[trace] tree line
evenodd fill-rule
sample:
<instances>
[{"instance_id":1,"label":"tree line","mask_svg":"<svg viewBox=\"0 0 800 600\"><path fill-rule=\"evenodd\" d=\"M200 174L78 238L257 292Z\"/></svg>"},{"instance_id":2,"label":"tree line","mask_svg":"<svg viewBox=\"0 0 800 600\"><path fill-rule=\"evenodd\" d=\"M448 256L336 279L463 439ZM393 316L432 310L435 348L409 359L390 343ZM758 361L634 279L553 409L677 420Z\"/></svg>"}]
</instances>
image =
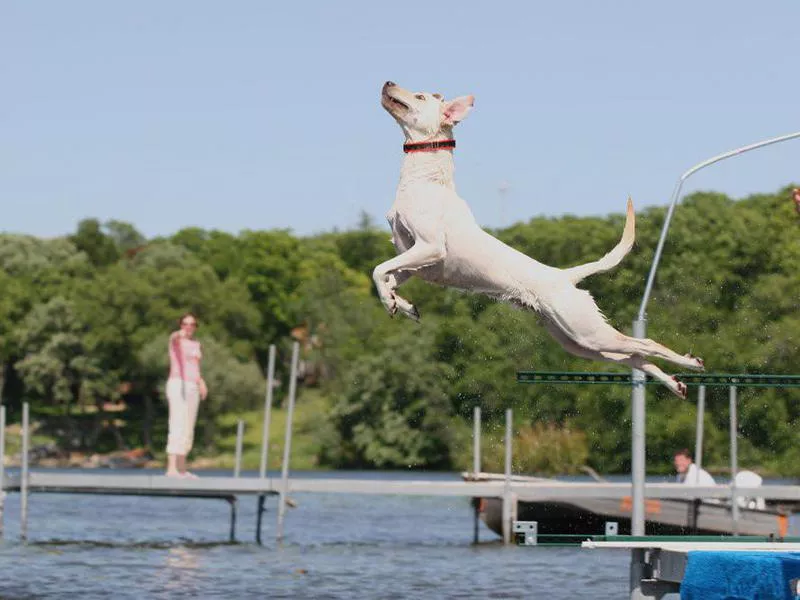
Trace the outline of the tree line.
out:
<instances>
[{"instance_id":1,"label":"tree line","mask_svg":"<svg viewBox=\"0 0 800 600\"><path fill-rule=\"evenodd\" d=\"M459 468L469 465L473 406L483 407L486 468L501 468L504 409L514 408L515 471L568 474L588 465L605 474L630 471L630 387L521 385L514 380L517 370L566 371L625 371L622 367L575 358L563 351L536 322L536 315L478 296L410 280L402 290L423 314L420 324L386 315L371 282L372 267L394 255L387 229L364 216L353 229L299 237L286 230L246 230L238 234L189 227L170 236L147 239L130 223L85 219L72 234L50 239L14 234L0 234L0 397L14 415L25 401L63 448L99 451L142 446L162 451L167 415L163 390L167 369L166 340L183 311L197 314L210 399L203 405L197 443L212 454L221 439L213 417L258 408L263 402L268 345L278 345L278 404L286 393L291 342L301 341L303 363L298 403L312 386L326 397L326 414L319 421L320 465L338 468ZM785 189L736 201L719 193L701 192L686 198L675 213L648 308L648 335L678 351L701 356L710 372L791 374L799 372L800 342L800 222ZM795 475L800 469L798 437L800 390L740 390L740 464L774 474ZM622 213L599 217L534 218L491 233L538 261L562 268L597 259L617 243L625 220ZM665 214L663 206L638 211L636 246L617 269L584 281L610 322L630 333ZM666 471L674 448L693 445L695 422L694 398L682 401L656 386L648 388L647 445L649 469ZM727 391L711 389L707 396L705 465L727 463Z\"/></svg>"}]
</instances>

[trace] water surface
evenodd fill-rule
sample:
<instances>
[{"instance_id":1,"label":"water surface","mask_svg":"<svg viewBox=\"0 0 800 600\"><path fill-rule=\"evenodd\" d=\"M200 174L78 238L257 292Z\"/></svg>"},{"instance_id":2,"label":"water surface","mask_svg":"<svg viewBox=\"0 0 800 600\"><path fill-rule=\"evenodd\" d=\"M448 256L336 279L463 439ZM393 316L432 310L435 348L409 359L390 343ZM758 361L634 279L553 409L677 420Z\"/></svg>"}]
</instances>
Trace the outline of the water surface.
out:
<instances>
[{"instance_id":1,"label":"water surface","mask_svg":"<svg viewBox=\"0 0 800 600\"><path fill-rule=\"evenodd\" d=\"M28 544L19 543L19 495L10 493L6 503L6 536L0 543L0 597L5 598L275 598L621 598L627 596L629 552L614 550L583 550L579 548L504 547L497 536L481 524L479 545L473 545L473 516L466 498L324 494L295 494L298 507L287 511L284 544L275 543L276 501L269 499L263 527L263 546L255 545L256 498L240 498L236 544L228 544L229 506L222 500L47 494L31 495ZM296 474L303 477L405 477L417 479L458 479L451 474L337 472Z\"/></svg>"}]
</instances>

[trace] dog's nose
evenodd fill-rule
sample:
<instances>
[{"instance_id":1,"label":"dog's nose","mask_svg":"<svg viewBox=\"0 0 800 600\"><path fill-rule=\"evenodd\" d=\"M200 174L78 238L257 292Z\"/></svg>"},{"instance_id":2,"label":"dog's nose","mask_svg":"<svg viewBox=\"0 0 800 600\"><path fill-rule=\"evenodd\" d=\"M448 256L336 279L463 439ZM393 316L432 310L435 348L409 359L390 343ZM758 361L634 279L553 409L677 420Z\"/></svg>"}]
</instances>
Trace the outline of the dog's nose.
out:
<instances>
[{"instance_id":1,"label":"dog's nose","mask_svg":"<svg viewBox=\"0 0 800 600\"><path fill-rule=\"evenodd\" d=\"M394 87L396 84L394 82L390 81L386 81L384 85L384 87Z\"/></svg>"}]
</instances>

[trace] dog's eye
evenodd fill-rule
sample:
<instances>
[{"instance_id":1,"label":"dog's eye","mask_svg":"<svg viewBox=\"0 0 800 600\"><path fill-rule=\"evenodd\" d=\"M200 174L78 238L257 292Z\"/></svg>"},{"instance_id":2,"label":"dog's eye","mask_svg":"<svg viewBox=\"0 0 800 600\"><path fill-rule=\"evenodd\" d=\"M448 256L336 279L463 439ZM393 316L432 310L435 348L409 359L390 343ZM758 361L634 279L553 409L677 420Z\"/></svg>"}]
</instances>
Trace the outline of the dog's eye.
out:
<instances>
[{"instance_id":1,"label":"dog's eye","mask_svg":"<svg viewBox=\"0 0 800 600\"><path fill-rule=\"evenodd\" d=\"M420 100L426 100L426 97L422 94L416 94L415 97Z\"/></svg>"},{"instance_id":2,"label":"dog's eye","mask_svg":"<svg viewBox=\"0 0 800 600\"><path fill-rule=\"evenodd\" d=\"M431 95L438 100L442 100L443 98L443 96L441 94L435 93Z\"/></svg>"}]
</instances>

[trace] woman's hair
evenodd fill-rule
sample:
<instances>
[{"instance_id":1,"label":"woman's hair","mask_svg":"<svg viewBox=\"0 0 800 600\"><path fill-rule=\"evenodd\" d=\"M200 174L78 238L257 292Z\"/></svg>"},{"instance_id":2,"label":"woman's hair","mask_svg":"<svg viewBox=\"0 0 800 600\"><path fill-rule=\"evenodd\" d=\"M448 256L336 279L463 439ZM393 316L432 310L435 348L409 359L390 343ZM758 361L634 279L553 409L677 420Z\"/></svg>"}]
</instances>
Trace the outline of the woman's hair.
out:
<instances>
[{"instance_id":1,"label":"woman's hair","mask_svg":"<svg viewBox=\"0 0 800 600\"><path fill-rule=\"evenodd\" d=\"M184 320L188 317L190 317L194 319L196 324L196 327L199 327L199 322L195 314L191 312L185 312L180 318L178 323L179 327L179 329L182 325Z\"/></svg>"}]
</instances>

